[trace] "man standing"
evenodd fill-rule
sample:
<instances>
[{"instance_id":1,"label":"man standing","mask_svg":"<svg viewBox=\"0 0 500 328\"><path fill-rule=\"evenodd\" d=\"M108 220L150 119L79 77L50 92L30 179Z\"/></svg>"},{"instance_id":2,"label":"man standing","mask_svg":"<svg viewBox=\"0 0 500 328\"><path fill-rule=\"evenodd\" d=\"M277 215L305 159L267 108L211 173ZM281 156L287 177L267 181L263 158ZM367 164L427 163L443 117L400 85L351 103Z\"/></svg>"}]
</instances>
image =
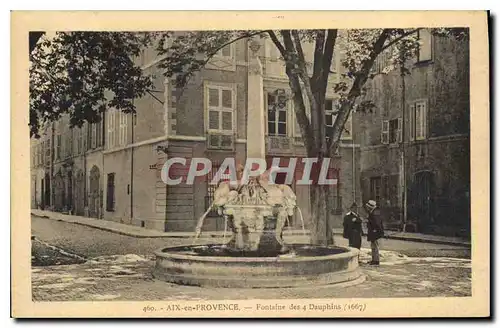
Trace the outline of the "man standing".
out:
<instances>
[{"instance_id":1,"label":"man standing","mask_svg":"<svg viewBox=\"0 0 500 328\"><path fill-rule=\"evenodd\" d=\"M343 225L344 230L343 231L343 237L349 240L349 247L353 247L359 249L361 248L362 226L362 221L357 212L357 204L353 203L350 208L350 211L345 215Z\"/></svg>"},{"instance_id":2,"label":"man standing","mask_svg":"<svg viewBox=\"0 0 500 328\"><path fill-rule=\"evenodd\" d=\"M379 250L379 239L384 236L384 231L383 224L379 208L374 200L370 200L365 204L365 208L368 213L367 223L368 231L367 235L367 239L371 244L372 261L368 263L371 265L379 265L380 261Z\"/></svg>"}]
</instances>

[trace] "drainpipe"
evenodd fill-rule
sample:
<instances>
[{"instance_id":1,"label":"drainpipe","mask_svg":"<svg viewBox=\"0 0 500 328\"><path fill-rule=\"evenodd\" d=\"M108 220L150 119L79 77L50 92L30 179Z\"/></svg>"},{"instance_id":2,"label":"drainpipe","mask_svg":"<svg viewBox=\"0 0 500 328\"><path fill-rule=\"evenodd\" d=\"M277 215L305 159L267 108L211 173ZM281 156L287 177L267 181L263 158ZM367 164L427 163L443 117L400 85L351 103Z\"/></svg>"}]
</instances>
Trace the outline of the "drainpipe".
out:
<instances>
[{"instance_id":1,"label":"drainpipe","mask_svg":"<svg viewBox=\"0 0 500 328\"><path fill-rule=\"evenodd\" d=\"M353 203L356 202L356 182L357 180L356 175L356 171L355 164L356 166L355 157L355 145L354 134L355 136L354 129L355 123L354 119L354 115L355 111L351 111L351 123L352 121L351 129L351 133L352 139L351 137L352 147L352 171L353 191Z\"/></svg>"},{"instance_id":2,"label":"drainpipe","mask_svg":"<svg viewBox=\"0 0 500 328\"><path fill-rule=\"evenodd\" d=\"M83 206L84 214L88 216L88 212L87 185L87 150L89 146L88 143L88 136L89 132L90 125L91 124L87 123L86 128L86 134L82 133L84 138L86 139L85 142L82 142L82 146L85 145L84 149L82 149L83 153L84 178L83 181L84 188L83 192L84 202Z\"/></svg>"},{"instance_id":3,"label":"drainpipe","mask_svg":"<svg viewBox=\"0 0 500 328\"><path fill-rule=\"evenodd\" d=\"M402 125L401 130L402 136L401 141L401 161L402 171L401 169L402 177L402 189L403 224L402 231L406 233L407 217L407 190L406 167L406 149L405 145L406 125L405 121L406 103L406 99L405 95L406 91L405 80L405 76L404 55L402 49L401 54L401 72L402 94Z\"/></svg>"},{"instance_id":4,"label":"drainpipe","mask_svg":"<svg viewBox=\"0 0 500 328\"><path fill-rule=\"evenodd\" d=\"M132 136L131 137L132 141L131 154L131 160L130 187L130 218L132 222L134 215L133 208L134 210L133 194L134 186L133 188L134 178L134 146L133 148L134 140L134 135L136 115L135 113L132 113L132 125L131 132Z\"/></svg>"},{"instance_id":5,"label":"drainpipe","mask_svg":"<svg viewBox=\"0 0 500 328\"><path fill-rule=\"evenodd\" d=\"M105 159L104 161L105 156L104 152L106 149L106 111L103 111L101 121L102 122L101 127L101 135L102 159L102 175L99 180L99 193L98 197L99 205L98 209L99 213L98 215L99 219L104 219L105 204L106 200L104 198L104 193L103 191L106 184L105 178L107 177L105 169Z\"/></svg>"},{"instance_id":6,"label":"drainpipe","mask_svg":"<svg viewBox=\"0 0 500 328\"><path fill-rule=\"evenodd\" d=\"M49 196L51 200L51 204L50 205L53 210L55 207L55 191L53 187L54 185L53 181L54 179L54 164L55 156L54 152L55 146L55 122L52 122L51 136L50 163L50 194Z\"/></svg>"}]
</instances>

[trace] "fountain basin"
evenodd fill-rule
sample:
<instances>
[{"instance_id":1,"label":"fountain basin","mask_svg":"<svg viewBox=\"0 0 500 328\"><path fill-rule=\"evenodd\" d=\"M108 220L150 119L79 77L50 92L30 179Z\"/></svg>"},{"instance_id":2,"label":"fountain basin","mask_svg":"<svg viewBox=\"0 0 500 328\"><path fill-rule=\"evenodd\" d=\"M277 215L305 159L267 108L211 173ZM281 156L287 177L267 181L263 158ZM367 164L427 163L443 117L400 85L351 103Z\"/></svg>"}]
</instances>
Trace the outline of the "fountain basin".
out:
<instances>
[{"instance_id":1,"label":"fountain basin","mask_svg":"<svg viewBox=\"0 0 500 328\"><path fill-rule=\"evenodd\" d=\"M165 248L155 252L156 258L156 264L153 274L156 279L179 284L212 287L239 288L255 288L294 287L316 285L325 285L345 283L361 283L364 279L358 264L358 250L353 248L313 246L309 245L290 245L291 253L274 256L259 256L259 252L236 252L225 245L215 244L214 245L184 246Z\"/></svg>"}]
</instances>

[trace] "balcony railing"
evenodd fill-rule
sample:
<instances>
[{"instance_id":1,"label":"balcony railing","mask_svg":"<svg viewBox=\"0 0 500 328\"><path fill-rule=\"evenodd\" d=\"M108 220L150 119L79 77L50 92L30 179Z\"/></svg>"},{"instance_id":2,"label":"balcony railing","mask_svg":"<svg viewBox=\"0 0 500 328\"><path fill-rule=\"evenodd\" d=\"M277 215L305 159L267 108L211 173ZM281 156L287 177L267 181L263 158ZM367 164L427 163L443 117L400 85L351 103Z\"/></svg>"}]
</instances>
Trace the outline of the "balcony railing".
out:
<instances>
[{"instance_id":1,"label":"balcony railing","mask_svg":"<svg viewBox=\"0 0 500 328\"><path fill-rule=\"evenodd\" d=\"M235 140L234 135L224 134L213 133L209 133L207 136L207 148L209 149L220 150L234 150L234 146Z\"/></svg>"},{"instance_id":2,"label":"balcony railing","mask_svg":"<svg viewBox=\"0 0 500 328\"><path fill-rule=\"evenodd\" d=\"M279 153L292 154L294 151L294 140L292 137L284 136L272 135L268 135L270 136L266 136L266 144L267 152L270 153Z\"/></svg>"}]
</instances>

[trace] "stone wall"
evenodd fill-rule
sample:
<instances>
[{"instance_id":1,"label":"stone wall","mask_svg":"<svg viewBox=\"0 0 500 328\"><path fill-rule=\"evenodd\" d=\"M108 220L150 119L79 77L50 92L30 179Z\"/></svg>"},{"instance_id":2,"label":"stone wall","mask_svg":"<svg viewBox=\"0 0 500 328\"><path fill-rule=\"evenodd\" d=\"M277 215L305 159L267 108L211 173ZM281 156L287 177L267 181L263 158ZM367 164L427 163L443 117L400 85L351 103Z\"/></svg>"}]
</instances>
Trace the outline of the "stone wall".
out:
<instances>
[{"instance_id":1,"label":"stone wall","mask_svg":"<svg viewBox=\"0 0 500 328\"><path fill-rule=\"evenodd\" d=\"M411 74L405 77L405 92L403 96L403 81L398 71L394 71L388 74L377 74L367 85L366 99L372 100L376 106L373 112L361 114L360 128L362 132L361 163L361 181L364 201L374 197L370 183L371 179L380 177L382 182L382 193L381 206L385 212L385 219L390 221L391 214L397 220L401 219L402 209L401 153L404 149L406 161L406 182L408 190L408 217L419 231L433 231L451 234L470 229L469 196L470 181L469 116L469 73L468 42L433 36L433 57L431 61L418 63L413 59L406 64ZM411 104L418 100L427 100L426 137L422 140L412 140L410 133L410 122ZM382 120L402 118L404 114L404 143L381 144ZM430 191L422 191L422 172L430 172L429 181L423 183L430 185ZM421 197L430 199L424 202ZM423 212L422 207L430 208Z\"/></svg>"}]
</instances>

